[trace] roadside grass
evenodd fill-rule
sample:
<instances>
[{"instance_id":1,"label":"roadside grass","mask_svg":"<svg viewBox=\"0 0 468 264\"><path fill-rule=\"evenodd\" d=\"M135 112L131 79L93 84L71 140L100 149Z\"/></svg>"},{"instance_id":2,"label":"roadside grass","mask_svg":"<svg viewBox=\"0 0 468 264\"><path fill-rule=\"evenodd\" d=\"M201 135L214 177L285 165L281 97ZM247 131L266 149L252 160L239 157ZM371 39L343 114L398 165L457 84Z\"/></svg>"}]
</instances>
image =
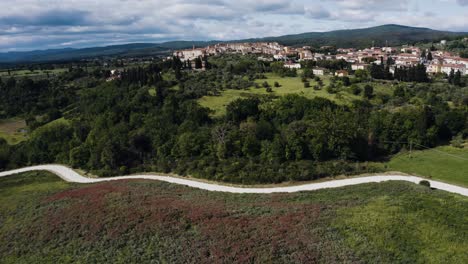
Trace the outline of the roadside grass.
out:
<instances>
[{"instance_id":1,"label":"roadside grass","mask_svg":"<svg viewBox=\"0 0 468 264\"><path fill-rule=\"evenodd\" d=\"M16 118L12 119L8 119L0 120L0 138L4 138L8 143L8 144L13 145L17 144L27 139L27 134L25 131L21 131L21 130L26 129L27 126L25 120Z\"/></svg>"},{"instance_id":2,"label":"roadside grass","mask_svg":"<svg viewBox=\"0 0 468 264\"><path fill-rule=\"evenodd\" d=\"M266 79L261 79L254 81L261 85L266 81L272 89L271 93L267 92L265 87L258 88L252 87L247 90L239 90L229 89L221 92L221 96L205 96L197 101L203 106L212 109L214 112L214 116L221 116L225 114L226 106L233 101L239 98L243 98L254 95L269 95L282 96L290 94L297 94L311 99L312 98L319 97L326 98L339 104L348 104L355 100L363 99L362 97L353 95L345 91L341 91L336 94L331 94L326 91L325 87L330 84L330 76L318 76L322 79L324 86L321 90L314 90L312 87L319 84L314 80L309 78L310 85L311 87L305 89L300 77L284 77L284 78L272 73L268 73L264 75L268 78ZM281 87L274 87L275 82L279 83Z\"/></svg>"},{"instance_id":3,"label":"roadside grass","mask_svg":"<svg viewBox=\"0 0 468 264\"><path fill-rule=\"evenodd\" d=\"M0 179L0 242L0 263L145 263L149 262L174 263L400 263L466 263L468 259L466 252L468 244L468 198L404 182L375 183L302 193L261 195L253 194L233 194L210 192L162 182L141 180L109 182L86 185L65 183L57 177L45 172L35 172Z\"/></svg>"},{"instance_id":4,"label":"roadside grass","mask_svg":"<svg viewBox=\"0 0 468 264\"><path fill-rule=\"evenodd\" d=\"M419 151L413 151L410 156L409 152L402 153L394 157L386 164L388 169L394 171L400 171L405 173L427 177L447 182L465 186L468 186L468 148L460 149L449 146L443 146L434 149Z\"/></svg>"}]
</instances>

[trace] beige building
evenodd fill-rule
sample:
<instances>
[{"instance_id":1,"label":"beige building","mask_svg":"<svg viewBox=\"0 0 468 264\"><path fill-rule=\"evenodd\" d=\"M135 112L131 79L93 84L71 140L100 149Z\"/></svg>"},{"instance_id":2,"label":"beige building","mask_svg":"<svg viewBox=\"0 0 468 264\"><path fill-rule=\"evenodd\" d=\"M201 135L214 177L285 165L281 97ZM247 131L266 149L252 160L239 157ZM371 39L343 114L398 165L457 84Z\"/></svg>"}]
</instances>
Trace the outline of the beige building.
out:
<instances>
[{"instance_id":1,"label":"beige building","mask_svg":"<svg viewBox=\"0 0 468 264\"><path fill-rule=\"evenodd\" d=\"M313 70L313 74L316 75L322 76L325 75L327 70L323 68L314 68Z\"/></svg>"}]
</instances>

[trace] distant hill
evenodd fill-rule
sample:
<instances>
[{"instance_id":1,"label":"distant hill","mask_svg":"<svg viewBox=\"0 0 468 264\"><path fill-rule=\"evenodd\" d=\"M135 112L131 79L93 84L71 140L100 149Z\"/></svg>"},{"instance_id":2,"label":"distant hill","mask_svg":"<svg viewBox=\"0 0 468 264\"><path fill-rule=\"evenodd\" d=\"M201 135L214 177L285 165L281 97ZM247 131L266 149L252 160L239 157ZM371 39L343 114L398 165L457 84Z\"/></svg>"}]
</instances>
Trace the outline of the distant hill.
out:
<instances>
[{"instance_id":1,"label":"distant hill","mask_svg":"<svg viewBox=\"0 0 468 264\"><path fill-rule=\"evenodd\" d=\"M374 43L377 46L382 46L387 43L393 46L423 42L429 42L454 38L462 36L468 36L467 32L459 32L439 31L426 28L420 28L397 25L384 25L375 27L361 29L341 30L326 32L314 32L274 37L270 37L227 41L230 42L256 42L260 41L277 42L284 45L293 46L300 46L307 45L317 47L327 45L332 45L338 47L353 47L357 48L368 47ZM62 49L39 51L17 52L0 53L0 63L39 62L73 60L97 57L114 56L142 56L167 54L172 50L190 48L194 46L198 47L202 47L221 42L213 40L211 41L174 41L156 44L148 43L141 43L79 49Z\"/></svg>"},{"instance_id":2,"label":"distant hill","mask_svg":"<svg viewBox=\"0 0 468 264\"><path fill-rule=\"evenodd\" d=\"M298 45L305 45L316 46L331 45L344 48L349 47L354 47L358 48L371 46L373 43L377 46L391 45L395 46L420 42L435 41L447 38L451 38L461 36L468 36L467 32L459 32L439 31L426 28L420 28L397 25L385 25L374 27L361 29L341 30L326 32L316 32L306 33L276 37L270 37L257 39L263 41L275 41L285 45L295 46ZM250 41L256 41L255 39Z\"/></svg>"},{"instance_id":3,"label":"distant hill","mask_svg":"<svg viewBox=\"0 0 468 264\"><path fill-rule=\"evenodd\" d=\"M115 56L132 56L155 55L165 54L170 51L168 48L162 47L156 44L146 43L136 43L134 44L116 45L110 46L79 49L68 48L64 49L44 50L21 52L16 52L0 53L0 62L3 63L37 62L58 61L74 60L98 57Z\"/></svg>"}]
</instances>

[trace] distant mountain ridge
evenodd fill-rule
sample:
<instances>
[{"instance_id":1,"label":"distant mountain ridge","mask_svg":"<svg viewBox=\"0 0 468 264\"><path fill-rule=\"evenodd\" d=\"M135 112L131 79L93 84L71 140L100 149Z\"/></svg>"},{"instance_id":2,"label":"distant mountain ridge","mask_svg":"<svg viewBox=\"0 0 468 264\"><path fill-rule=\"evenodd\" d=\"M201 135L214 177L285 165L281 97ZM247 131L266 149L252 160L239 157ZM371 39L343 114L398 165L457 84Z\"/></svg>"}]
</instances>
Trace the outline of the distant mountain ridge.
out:
<instances>
[{"instance_id":1,"label":"distant mountain ridge","mask_svg":"<svg viewBox=\"0 0 468 264\"><path fill-rule=\"evenodd\" d=\"M190 48L194 46L198 47L202 47L222 42L258 42L262 41L271 42L278 42L281 44L291 46L300 46L304 45L317 46L332 45L338 47L354 47L358 48L367 47L372 45L381 46L388 44L393 46L418 42L433 41L462 36L468 36L468 32L455 32L434 30L427 28L423 28L404 26L391 24L380 26L360 29L338 30L326 32L312 32L274 37L256 38L240 40L222 41L210 40L212 41L173 41L161 43L139 43L77 49L70 48L62 49L35 51L0 53L0 63L16 63L57 61L76 60L96 57L115 56L146 56L166 54L172 50Z\"/></svg>"}]
</instances>

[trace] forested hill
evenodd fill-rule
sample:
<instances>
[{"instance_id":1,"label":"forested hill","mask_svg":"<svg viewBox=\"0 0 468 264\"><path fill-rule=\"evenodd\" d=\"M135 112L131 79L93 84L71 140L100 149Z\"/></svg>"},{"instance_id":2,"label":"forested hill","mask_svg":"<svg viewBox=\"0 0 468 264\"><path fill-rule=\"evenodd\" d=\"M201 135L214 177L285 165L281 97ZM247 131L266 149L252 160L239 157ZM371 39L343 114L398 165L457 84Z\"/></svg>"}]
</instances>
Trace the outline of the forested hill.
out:
<instances>
[{"instance_id":1,"label":"forested hill","mask_svg":"<svg viewBox=\"0 0 468 264\"><path fill-rule=\"evenodd\" d=\"M135 43L133 44L117 45L102 47L95 47L80 49L74 49L70 48L49 50L41 50L22 52L16 52L0 53L0 63L11 63L34 62L61 61L74 60L110 56L148 56L166 54L170 51L168 47L163 47L157 44L145 43Z\"/></svg>"},{"instance_id":2,"label":"forested hill","mask_svg":"<svg viewBox=\"0 0 468 264\"><path fill-rule=\"evenodd\" d=\"M289 46L299 46L308 45L316 47L327 45L332 45L338 47L355 47L359 48L372 46L373 42L376 46L383 46L388 42L389 45L401 45L410 43L437 41L443 39L450 39L463 36L468 36L468 33L441 31L434 30L426 28L419 28L396 25L385 25L381 26L361 29L343 30L324 32L314 32L283 36L238 40L233 40L229 42L258 42L262 41L275 42ZM22 52L16 52L0 53L0 63L17 63L28 62L61 61L110 56L149 56L167 54L172 50L212 45L221 41L211 40L213 41L174 41L156 44L148 43L140 43L80 49L65 49Z\"/></svg>"},{"instance_id":3,"label":"forested hill","mask_svg":"<svg viewBox=\"0 0 468 264\"><path fill-rule=\"evenodd\" d=\"M434 41L446 38L451 38L464 35L468 36L468 33L457 32L439 31L426 28L421 28L396 25L385 25L374 27L361 29L341 30L326 32L315 32L259 39L257 41L275 41L285 45L309 45L314 46L331 45L344 48L349 47L370 47L373 43L377 46L382 46L387 43L392 46L418 42Z\"/></svg>"}]
</instances>

